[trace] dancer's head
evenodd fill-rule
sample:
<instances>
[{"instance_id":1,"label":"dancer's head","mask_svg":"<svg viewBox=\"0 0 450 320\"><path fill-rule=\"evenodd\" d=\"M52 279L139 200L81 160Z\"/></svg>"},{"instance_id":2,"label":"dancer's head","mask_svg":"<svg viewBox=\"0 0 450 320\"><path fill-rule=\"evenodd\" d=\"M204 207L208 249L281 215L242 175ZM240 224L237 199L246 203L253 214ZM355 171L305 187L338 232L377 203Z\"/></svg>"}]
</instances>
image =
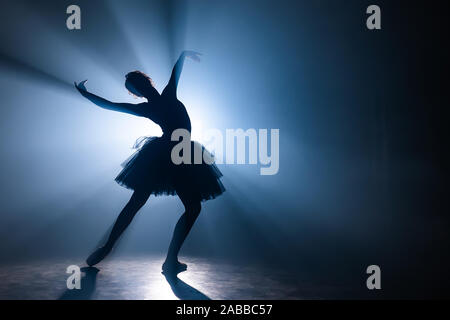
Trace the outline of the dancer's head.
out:
<instances>
[{"instance_id":1,"label":"dancer's head","mask_svg":"<svg viewBox=\"0 0 450 320\"><path fill-rule=\"evenodd\" d=\"M126 77L125 85L129 92L134 95L138 97L144 97L150 100L151 99L159 95L158 91L154 87L152 79L144 73L140 71L132 71L127 74Z\"/></svg>"}]
</instances>

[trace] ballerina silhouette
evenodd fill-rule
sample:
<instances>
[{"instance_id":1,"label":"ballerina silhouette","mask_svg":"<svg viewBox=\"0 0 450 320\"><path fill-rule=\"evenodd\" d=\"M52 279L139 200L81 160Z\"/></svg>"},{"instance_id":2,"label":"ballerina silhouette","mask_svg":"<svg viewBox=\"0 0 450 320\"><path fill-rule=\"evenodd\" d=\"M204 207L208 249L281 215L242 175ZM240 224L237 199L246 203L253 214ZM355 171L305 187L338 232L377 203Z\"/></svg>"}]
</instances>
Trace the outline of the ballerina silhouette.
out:
<instances>
[{"instance_id":1,"label":"ballerina silhouette","mask_svg":"<svg viewBox=\"0 0 450 320\"><path fill-rule=\"evenodd\" d=\"M172 132L177 129L184 129L191 133L191 124L189 116L182 102L177 99L176 91L185 58L190 58L195 61L200 61L200 53L192 51L184 51L180 56L173 69L169 82L161 94L156 90L150 77L139 71L130 72L126 76L125 87L134 95L141 98L146 98L147 102L138 104L120 103L115 103L88 92L85 86L86 80L74 85L84 97L100 107L111 110L148 118L160 126L163 132L162 137L148 137L140 141L138 149L123 165L123 169L115 179L119 184L134 191L129 201L122 210L117 219L106 243L91 254L86 261L89 266L93 266L101 261L110 253L119 237L123 233L139 210L147 201L151 194L158 195L178 195L186 210L176 224L165 261L162 267L163 273L174 274L187 270L187 265L178 261L178 254L182 245L198 216L201 210L201 202L215 197L223 193L225 189L220 181L221 173L214 163L188 164L184 163L177 165L171 161L171 151L176 142L171 141ZM200 146L207 155L213 157L204 147L195 142L191 141L192 148Z\"/></svg>"}]
</instances>

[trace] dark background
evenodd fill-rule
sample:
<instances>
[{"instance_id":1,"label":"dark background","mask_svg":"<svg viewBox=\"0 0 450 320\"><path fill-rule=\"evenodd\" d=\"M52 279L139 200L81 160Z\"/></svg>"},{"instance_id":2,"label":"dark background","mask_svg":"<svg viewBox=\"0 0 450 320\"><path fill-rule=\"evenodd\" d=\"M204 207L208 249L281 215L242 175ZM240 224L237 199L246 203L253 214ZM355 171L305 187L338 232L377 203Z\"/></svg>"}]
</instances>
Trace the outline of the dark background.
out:
<instances>
[{"instance_id":1,"label":"dark background","mask_svg":"<svg viewBox=\"0 0 450 320\"><path fill-rule=\"evenodd\" d=\"M211 128L280 128L280 170L276 176L260 176L258 166L221 165L227 192L216 200L204 203L202 215L185 245L184 254L203 256L239 263L255 262L310 275L318 281L364 286L368 264L381 265L385 297L448 297L449 238L448 163L448 100L447 2L441 1L89 1L3 1L0 25L0 148L2 163L0 170L0 260L2 264L53 258L87 256L105 234L131 193L113 182L136 137L159 132L157 126L143 120L98 109L80 97L71 84L88 78L87 89L116 101L138 102L128 95L123 85L125 73L138 68L151 76L161 91L167 81L177 56L183 49L198 50L205 55L201 64L187 63L180 82L179 97L187 107L195 127L196 120ZM182 206L177 198L152 198L125 235L117 251L117 255L164 253ZM65 10L69 4L79 4L82 12L82 30L67 31ZM382 30L370 31L366 28L366 7L372 3L381 6Z\"/></svg>"}]
</instances>

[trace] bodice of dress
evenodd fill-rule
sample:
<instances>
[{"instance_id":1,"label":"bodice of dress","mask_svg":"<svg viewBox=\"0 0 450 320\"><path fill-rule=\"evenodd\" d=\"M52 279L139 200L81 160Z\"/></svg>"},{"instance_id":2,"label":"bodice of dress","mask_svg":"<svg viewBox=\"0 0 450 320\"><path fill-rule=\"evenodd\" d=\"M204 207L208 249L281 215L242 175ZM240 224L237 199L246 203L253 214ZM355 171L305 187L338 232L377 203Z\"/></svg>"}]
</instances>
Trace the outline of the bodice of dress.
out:
<instances>
[{"instance_id":1,"label":"bodice of dress","mask_svg":"<svg viewBox=\"0 0 450 320\"><path fill-rule=\"evenodd\" d=\"M185 129L191 133L191 124L189 116L184 105L179 100L175 99L168 99L162 96L160 101L156 103L150 103L148 111L146 114L147 118L148 118L160 126L163 132L163 136L170 137L173 131L177 129Z\"/></svg>"}]
</instances>

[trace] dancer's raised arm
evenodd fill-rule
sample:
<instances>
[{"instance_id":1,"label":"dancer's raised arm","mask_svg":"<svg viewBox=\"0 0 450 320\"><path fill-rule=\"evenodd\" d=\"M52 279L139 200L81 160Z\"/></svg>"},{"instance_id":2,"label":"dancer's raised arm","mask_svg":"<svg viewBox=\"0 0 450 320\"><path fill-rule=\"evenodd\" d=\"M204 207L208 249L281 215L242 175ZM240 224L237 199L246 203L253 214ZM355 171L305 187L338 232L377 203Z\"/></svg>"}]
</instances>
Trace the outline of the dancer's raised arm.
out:
<instances>
[{"instance_id":1,"label":"dancer's raised arm","mask_svg":"<svg viewBox=\"0 0 450 320\"><path fill-rule=\"evenodd\" d=\"M171 77L168 84L167 85L163 91L163 95L171 95L175 97L179 79L182 71L185 58L190 58L195 61L199 62L201 53L200 53L193 51L183 51L176 63L172 71Z\"/></svg>"},{"instance_id":2,"label":"dancer's raised arm","mask_svg":"<svg viewBox=\"0 0 450 320\"><path fill-rule=\"evenodd\" d=\"M85 80L77 84L78 83L74 82L76 89L86 98L98 106L105 109L126 113L138 116L143 116L144 107L143 109L141 104L119 103L112 102L89 92L87 90L84 83L88 80Z\"/></svg>"}]
</instances>

